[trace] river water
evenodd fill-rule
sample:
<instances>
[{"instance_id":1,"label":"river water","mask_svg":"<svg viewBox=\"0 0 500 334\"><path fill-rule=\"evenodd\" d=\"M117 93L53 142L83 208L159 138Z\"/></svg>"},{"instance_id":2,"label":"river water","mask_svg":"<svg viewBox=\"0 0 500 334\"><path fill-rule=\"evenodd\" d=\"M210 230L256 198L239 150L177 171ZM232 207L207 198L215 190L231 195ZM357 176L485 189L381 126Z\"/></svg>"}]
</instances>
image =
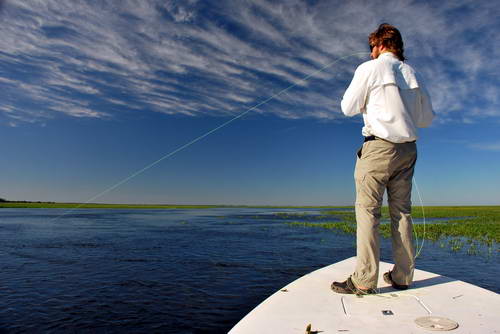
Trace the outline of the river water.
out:
<instances>
[{"instance_id":1,"label":"river water","mask_svg":"<svg viewBox=\"0 0 500 334\"><path fill-rule=\"evenodd\" d=\"M355 255L355 236L323 229L288 225L290 221L316 221L320 212L314 209L218 208L214 209L158 209L154 210L100 209L79 209L68 213L65 209L0 209L0 332L68 332L91 333L154 332L163 333L225 333L261 301L281 287L311 271ZM466 251L456 252L427 241L417 262L418 268L469 282L500 293L500 269L498 251L485 255L467 255ZM382 239L381 260L391 261L390 241ZM282 213L302 215L294 217Z\"/></svg>"}]
</instances>

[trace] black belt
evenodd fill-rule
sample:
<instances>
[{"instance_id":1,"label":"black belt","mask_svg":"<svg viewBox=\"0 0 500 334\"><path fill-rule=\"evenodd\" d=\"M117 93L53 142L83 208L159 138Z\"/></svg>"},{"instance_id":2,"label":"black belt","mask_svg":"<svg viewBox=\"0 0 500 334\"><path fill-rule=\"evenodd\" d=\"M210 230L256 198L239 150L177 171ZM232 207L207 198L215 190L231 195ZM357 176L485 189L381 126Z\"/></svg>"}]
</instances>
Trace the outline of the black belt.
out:
<instances>
[{"instance_id":1,"label":"black belt","mask_svg":"<svg viewBox=\"0 0 500 334\"><path fill-rule=\"evenodd\" d=\"M364 137L364 142L373 141L371 140L375 140L378 138L376 137L372 135L373 136L368 136Z\"/></svg>"},{"instance_id":2,"label":"black belt","mask_svg":"<svg viewBox=\"0 0 500 334\"><path fill-rule=\"evenodd\" d=\"M373 135L370 136L368 136L364 137L364 142L366 142L378 139L383 140L385 139L382 139ZM417 141L413 140L415 141L403 142L406 143L414 143Z\"/></svg>"}]
</instances>

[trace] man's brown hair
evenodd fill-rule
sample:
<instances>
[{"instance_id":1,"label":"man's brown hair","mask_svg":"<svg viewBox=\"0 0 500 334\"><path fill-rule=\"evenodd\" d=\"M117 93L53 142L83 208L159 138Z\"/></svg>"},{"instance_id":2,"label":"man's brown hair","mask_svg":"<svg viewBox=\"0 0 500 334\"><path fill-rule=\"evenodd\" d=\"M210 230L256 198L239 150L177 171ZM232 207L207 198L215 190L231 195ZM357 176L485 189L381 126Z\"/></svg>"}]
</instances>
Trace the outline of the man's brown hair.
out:
<instances>
[{"instance_id":1,"label":"man's brown hair","mask_svg":"<svg viewBox=\"0 0 500 334\"><path fill-rule=\"evenodd\" d=\"M395 54L399 60L403 61L405 60L403 42L401 34L397 28L387 23L382 23L377 29L369 35L368 39L370 46L385 46L387 49Z\"/></svg>"}]
</instances>

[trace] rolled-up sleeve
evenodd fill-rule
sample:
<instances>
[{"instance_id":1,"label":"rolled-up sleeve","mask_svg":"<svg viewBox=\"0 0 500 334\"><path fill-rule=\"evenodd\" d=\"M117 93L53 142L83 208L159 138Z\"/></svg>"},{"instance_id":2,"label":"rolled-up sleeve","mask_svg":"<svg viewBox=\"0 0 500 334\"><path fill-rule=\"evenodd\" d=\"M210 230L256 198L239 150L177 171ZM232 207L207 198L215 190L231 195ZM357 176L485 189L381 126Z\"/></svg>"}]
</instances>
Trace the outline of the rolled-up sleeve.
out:
<instances>
[{"instance_id":1,"label":"rolled-up sleeve","mask_svg":"<svg viewBox=\"0 0 500 334\"><path fill-rule=\"evenodd\" d=\"M366 100L369 89L369 71L367 65L369 64L365 63L357 67L354 76L350 84L345 93L341 102L341 108L343 113L347 116L353 116L357 114L361 113L365 111Z\"/></svg>"},{"instance_id":2,"label":"rolled-up sleeve","mask_svg":"<svg viewBox=\"0 0 500 334\"><path fill-rule=\"evenodd\" d=\"M423 85L420 88L420 103L421 109L419 114L419 118L417 126L423 128L430 126L435 116L432 105L429 93Z\"/></svg>"}]
</instances>

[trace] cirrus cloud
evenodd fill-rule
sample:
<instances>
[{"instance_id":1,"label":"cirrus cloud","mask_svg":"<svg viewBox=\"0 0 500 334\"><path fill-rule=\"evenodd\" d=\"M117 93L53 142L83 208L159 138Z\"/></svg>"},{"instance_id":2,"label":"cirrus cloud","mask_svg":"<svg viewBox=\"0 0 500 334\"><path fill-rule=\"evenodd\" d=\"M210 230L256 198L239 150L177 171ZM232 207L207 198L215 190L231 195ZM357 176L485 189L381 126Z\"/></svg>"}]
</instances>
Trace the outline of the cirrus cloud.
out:
<instances>
[{"instance_id":1,"label":"cirrus cloud","mask_svg":"<svg viewBox=\"0 0 500 334\"><path fill-rule=\"evenodd\" d=\"M260 108L258 112L273 114L285 118L336 119L340 117L339 102L356 66L364 60L359 54L336 64L306 81L301 79L340 57L366 50L366 37L381 21L389 21L399 27L405 38L408 57L425 78L441 121L500 116L498 96L500 60L496 39L498 6L493 2L464 0L452 2L374 1L319 1L312 3L304 1L195 1L126 0L122 1L31 1L11 0L4 3L1 13L0 87L4 94L0 104L0 114L10 125L19 122L44 122L61 114L77 117L107 118L120 117L120 113L155 112L193 117L205 115L226 116L242 112L291 85L298 85Z\"/></svg>"}]
</instances>

